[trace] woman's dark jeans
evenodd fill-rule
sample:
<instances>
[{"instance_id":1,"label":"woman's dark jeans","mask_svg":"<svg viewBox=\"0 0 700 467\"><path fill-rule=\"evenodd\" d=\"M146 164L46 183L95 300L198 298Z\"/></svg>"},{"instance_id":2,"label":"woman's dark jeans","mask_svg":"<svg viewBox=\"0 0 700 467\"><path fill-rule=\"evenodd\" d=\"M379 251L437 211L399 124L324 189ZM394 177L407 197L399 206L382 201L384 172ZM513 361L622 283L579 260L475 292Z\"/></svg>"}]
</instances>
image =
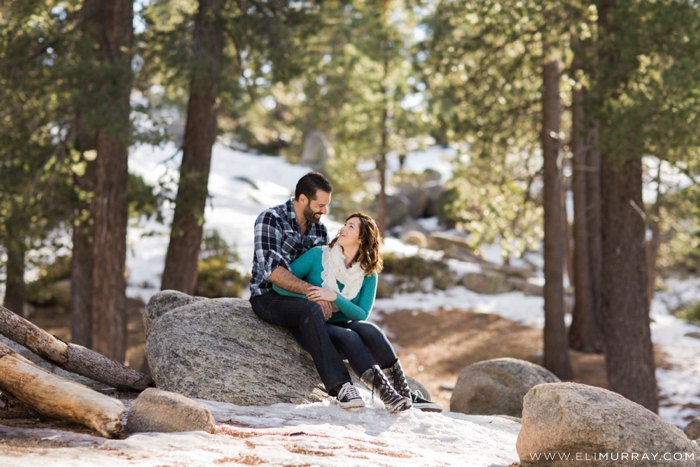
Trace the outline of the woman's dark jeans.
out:
<instances>
[{"instance_id":1,"label":"woman's dark jeans","mask_svg":"<svg viewBox=\"0 0 700 467\"><path fill-rule=\"evenodd\" d=\"M365 321L355 321L346 323L325 323L331 340L340 353L347 358L353 370L360 376L373 365L379 365L382 369L391 367L398 359L392 346L383 331L372 323Z\"/></svg>"},{"instance_id":2,"label":"woman's dark jeans","mask_svg":"<svg viewBox=\"0 0 700 467\"><path fill-rule=\"evenodd\" d=\"M258 317L267 322L276 325L291 328L295 337L306 351L310 353L312 357L317 370L329 394L334 395L338 386L351 381L349 373L329 336L324 316L320 306L316 303L303 298L280 295L275 290L250 298L252 308Z\"/></svg>"}]
</instances>

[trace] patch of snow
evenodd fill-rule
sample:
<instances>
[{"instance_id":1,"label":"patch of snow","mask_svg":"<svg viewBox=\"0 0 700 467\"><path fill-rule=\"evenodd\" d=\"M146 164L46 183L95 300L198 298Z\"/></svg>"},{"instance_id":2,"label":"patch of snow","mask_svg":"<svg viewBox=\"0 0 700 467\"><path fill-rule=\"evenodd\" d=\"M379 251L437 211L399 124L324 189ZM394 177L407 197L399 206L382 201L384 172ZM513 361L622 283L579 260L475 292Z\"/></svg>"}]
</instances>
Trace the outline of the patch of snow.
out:
<instances>
[{"instance_id":1,"label":"patch of snow","mask_svg":"<svg viewBox=\"0 0 700 467\"><path fill-rule=\"evenodd\" d=\"M54 466L89 467L102 464L117 467L130 465L199 467L221 464L306 465L337 467L374 465L395 466L423 466L468 465L476 467L504 467L518 460L515 444L520 428L519 424L505 418L489 416L470 416L448 412L443 414L425 413L415 410L392 415L377 402L357 411L346 411L329 402L302 405L280 404L264 407L247 407L212 401L196 400L211 409L217 423L217 433L192 432L178 433L137 433L123 440L109 440L84 434L45 429L19 429L0 425L0 434L4 439L21 438L34 440L35 445L32 449L0 450L0 464L5 467Z\"/></svg>"}]
</instances>

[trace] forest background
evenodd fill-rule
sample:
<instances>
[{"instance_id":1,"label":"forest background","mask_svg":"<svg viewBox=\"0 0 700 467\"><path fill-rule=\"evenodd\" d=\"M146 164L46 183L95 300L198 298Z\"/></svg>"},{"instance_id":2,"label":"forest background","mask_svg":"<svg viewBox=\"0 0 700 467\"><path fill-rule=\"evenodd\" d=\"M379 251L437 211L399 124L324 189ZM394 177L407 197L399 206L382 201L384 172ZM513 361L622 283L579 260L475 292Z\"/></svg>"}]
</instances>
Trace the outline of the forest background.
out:
<instances>
[{"instance_id":1,"label":"forest background","mask_svg":"<svg viewBox=\"0 0 700 467\"><path fill-rule=\"evenodd\" d=\"M62 275L71 278L71 340L123 362L126 348L126 229L143 216L173 219L161 287L194 294L203 278L221 277L235 253L213 232L206 236L203 227L213 143L299 160L307 135L319 131L330 141L334 154L325 169L334 186L335 216L361 209L374 213L383 232L388 232L386 205L387 181L386 156L392 151L401 156L433 144L455 149L453 176L441 201L439 221L462 231L475 250L482 244L500 242L505 262L541 247L545 262L545 328L543 365L565 380L572 377L567 348L605 354L610 388L656 412L659 408L649 323L649 304L656 285L668 274L697 274L700 256L700 119L700 11L693 1L388 1L255 1L243 0L85 1L9 0L0 5L0 235L6 307L20 313L26 300L37 300L47 281ZM136 144L161 144L175 140L183 157L176 191L168 190L170 179L152 187L128 170L129 148ZM573 321L567 330L564 321L564 275L569 275L576 294ZM41 280L27 285L26 270L39 267ZM357 170L359 163L376 164L370 177ZM685 311L689 319L700 319L700 306ZM641 195L645 187L655 193L647 204ZM179 131L171 124L182 116L186 123ZM568 193L573 201L573 213L566 213Z\"/></svg>"}]
</instances>

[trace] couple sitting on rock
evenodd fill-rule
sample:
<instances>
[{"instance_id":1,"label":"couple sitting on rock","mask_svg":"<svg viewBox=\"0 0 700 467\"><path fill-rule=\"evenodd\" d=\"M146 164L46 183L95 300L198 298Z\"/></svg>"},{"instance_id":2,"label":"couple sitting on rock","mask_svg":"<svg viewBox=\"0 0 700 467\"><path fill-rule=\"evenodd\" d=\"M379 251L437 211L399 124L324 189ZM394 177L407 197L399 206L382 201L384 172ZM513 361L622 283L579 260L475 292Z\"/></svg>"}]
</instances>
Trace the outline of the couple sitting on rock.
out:
<instances>
[{"instance_id":1,"label":"couple sitting on rock","mask_svg":"<svg viewBox=\"0 0 700 467\"><path fill-rule=\"evenodd\" d=\"M382 269L379 232L374 219L360 212L349 216L335 238L329 243L326 227L319 220L327 212L331 197L332 186L322 174L311 172L298 181L293 199L264 211L255 221L255 248L250 288L252 309L264 321L292 329L294 336L311 355L318 372L329 394L336 397L341 408L351 409L364 406L364 402L353 383L341 356L345 356L362 381L384 404L390 412L399 412L413 407L427 411L441 411L442 407L423 398L421 394L411 390L394 349L383 332L375 325L366 321L374 304L377 286L377 275Z\"/></svg>"}]
</instances>

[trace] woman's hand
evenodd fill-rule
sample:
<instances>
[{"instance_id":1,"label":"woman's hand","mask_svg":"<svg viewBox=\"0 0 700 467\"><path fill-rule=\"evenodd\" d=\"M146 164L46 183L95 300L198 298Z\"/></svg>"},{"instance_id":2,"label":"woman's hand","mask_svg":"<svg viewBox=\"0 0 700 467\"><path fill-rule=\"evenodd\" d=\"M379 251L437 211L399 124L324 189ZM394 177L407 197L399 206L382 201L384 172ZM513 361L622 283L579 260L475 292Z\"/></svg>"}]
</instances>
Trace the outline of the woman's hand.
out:
<instances>
[{"instance_id":1,"label":"woman's hand","mask_svg":"<svg viewBox=\"0 0 700 467\"><path fill-rule=\"evenodd\" d=\"M337 293L323 288L315 286L312 286L307 289L306 296L308 300L315 301L325 301L334 302L337 298Z\"/></svg>"}]
</instances>

